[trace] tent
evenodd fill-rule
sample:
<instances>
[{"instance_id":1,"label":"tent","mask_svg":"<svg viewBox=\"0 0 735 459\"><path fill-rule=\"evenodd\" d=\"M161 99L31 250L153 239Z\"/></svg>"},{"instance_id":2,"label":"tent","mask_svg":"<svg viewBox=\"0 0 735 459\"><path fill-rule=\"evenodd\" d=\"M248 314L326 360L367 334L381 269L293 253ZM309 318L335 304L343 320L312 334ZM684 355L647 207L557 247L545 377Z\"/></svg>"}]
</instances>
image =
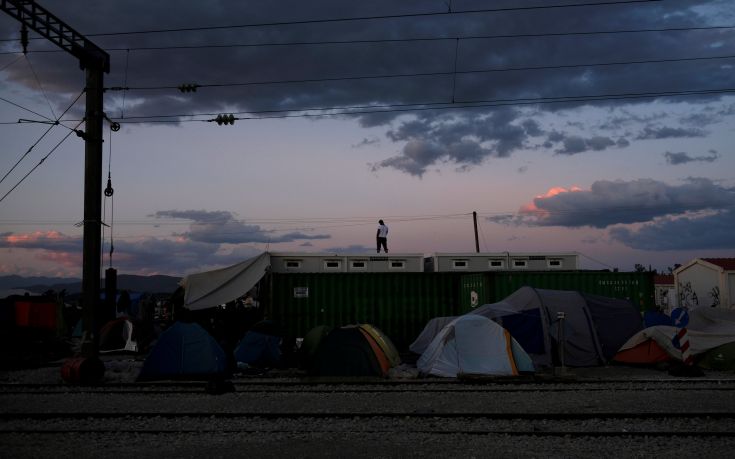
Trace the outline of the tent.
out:
<instances>
[{"instance_id":1,"label":"tent","mask_svg":"<svg viewBox=\"0 0 735 459\"><path fill-rule=\"evenodd\" d=\"M620 363L633 364L654 364L659 362L663 362L671 360L672 356L668 354L666 350L657 344L655 340L651 339L647 339L634 346L620 351L614 356L613 360Z\"/></svg>"},{"instance_id":2,"label":"tent","mask_svg":"<svg viewBox=\"0 0 735 459\"><path fill-rule=\"evenodd\" d=\"M252 289L261 279L270 265L270 254L265 252L260 255L235 265L221 269L186 276L180 283L185 289L184 306L190 310L197 310L210 308L236 300Z\"/></svg>"},{"instance_id":3,"label":"tent","mask_svg":"<svg viewBox=\"0 0 735 459\"><path fill-rule=\"evenodd\" d=\"M690 354L695 357L703 354L720 346L735 342L735 311L712 308L696 308L688 310L689 320L687 326L687 333L690 345L689 350ZM672 341L679 329L673 326L659 325L643 329L631 337L620 348L618 354L636 347L645 342L652 340L670 356L675 359L681 359L681 352Z\"/></svg>"},{"instance_id":4,"label":"tent","mask_svg":"<svg viewBox=\"0 0 735 459\"><path fill-rule=\"evenodd\" d=\"M331 331L332 327L325 325L320 325L313 328L307 332L302 341L299 350L299 354L300 366L303 368L310 368L312 365L319 347L322 341Z\"/></svg>"},{"instance_id":5,"label":"tent","mask_svg":"<svg viewBox=\"0 0 735 459\"><path fill-rule=\"evenodd\" d=\"M100 329L99 340L99 350L104 353L125 351L132 352L139 352L144 350L152 339L153 335L152 329L146 330L141 321L125 317L121 317L108 322Z\"/></svg>"},{"instance_id":6,"label":"tent","mask_svg":"<svg viewBox=\"0 0 735 459\"><path fill-rule=\"evenodd\" d=\"M456 316L452 317L438 317L434 318L429 321L415 341L409 346L409 350L417 354L423 354L433 340L445 326L457 318Z\"/></svg>"},{"instance_id":7,"label":"tent","mask_svg":"<svg viewBox=\"0 0 735 459\"><path fill-rule=\"evenodd\" d=\"M227 367L227 359L225 353L213 337L199 325L195 323L177 322L163 332L145 360L139 376L140 380L168 379L185 378L189 377L198 379L203 378L213 378L224 374Z\"/></svg>"},{"instance_id":8,"label":"tent","mask_svg":"<svg viewBox=\"0 0 735 459\"><path fill-rule=\"evenodd\" d=\"M262 321L255 325L243 337L234 350L235 359L237 363L245 363L250 366L259 367L273 367L279 365L282 357L281 346L283 339L283 333L275 324L269 321Z\"/></svg>"},{"instance_id":9,"label":"tent","mask_svg":"<svg viewBox=\"0 0 735 459\"><path fill-rule=\"evenodd\" d=\"M334 329L322 339L318 349L309 368L309 374L317 376L372 376L385 377L395 360L388 355L398 355L397 350L387 338L379 341L373 337L377 334L384 337L383 333L374 326L367 324L345 326Z\"/></svg>"},{"instance_id":10,"label":"tent","mask_svg":"<svg viewBox=\"0 0 735 459\"><path fill-rule=\"evenodd\" d=\"M698 363L701 367L714 370L729 371L735 370L735 341L714 348L704 353Z\"/></svg>"},{"instance_id":11,"label":"tent","mask_svg":"<svg viewBox=\"0 0 735 459\"><path fill-rule=\"evenodd\" d=\"M508 331L531 357L536 366L550 366L558 363L559 329L559 313L564 313L564 364L571 366L593 366L603 364L612 358L623 343L642 328L640 314L629 301L590 295L574 291L544 290L526 286L519 289L500 302L481 306L467 314L484 316L496 322ZM411 347L412 352L420 351L429 338L433 338L437 324L430 322Z\"/></svg>"},{"instance_id":12,"label":"tent","mask_svg":"<svg viewBox=\"0 0 735 459\"><path fill-rule=\"evenodd\" d=\"M418 360L417 367L422 373L446 377L455 377L459 374L504 375L517 375L521 372L534 372L534 367L530 357L506 330L491 320L479 315L463 315L453 320L440 330Z\"/></svg>"}]
</instances>

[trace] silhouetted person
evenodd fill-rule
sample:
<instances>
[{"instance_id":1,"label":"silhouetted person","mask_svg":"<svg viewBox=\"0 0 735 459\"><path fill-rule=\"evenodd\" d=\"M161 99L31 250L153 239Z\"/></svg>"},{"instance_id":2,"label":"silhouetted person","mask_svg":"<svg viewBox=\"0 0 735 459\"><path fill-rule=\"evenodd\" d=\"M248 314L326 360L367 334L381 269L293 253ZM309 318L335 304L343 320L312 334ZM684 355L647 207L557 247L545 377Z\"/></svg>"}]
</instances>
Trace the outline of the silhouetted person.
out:
<instances>
[{"instance_id":1,"label":"silhouetted person","mask_svg":"<svg viewBox=\"0 0 735 459\"><path fill-rule=\"evenodd\" d=\"M117 304L117 317L124 315L126 316L130 314L131 303L131 299L128 290L123 290L120 294Z\"/></svg>"},{"instance_id":2,"label":"silhouetted person","mask_svg":"<svg viewBox=\"0 0 735 459\"><path fill-rule=\"evenodd\" d=\"M383 219L379 220L379 225L377 229L376 239L377 241L377 253L380 253L381 245L383 248L385 253L388 253L387 242L387 235L389 230L387 226L385 225Z\"/></svg>"}]
</instances>

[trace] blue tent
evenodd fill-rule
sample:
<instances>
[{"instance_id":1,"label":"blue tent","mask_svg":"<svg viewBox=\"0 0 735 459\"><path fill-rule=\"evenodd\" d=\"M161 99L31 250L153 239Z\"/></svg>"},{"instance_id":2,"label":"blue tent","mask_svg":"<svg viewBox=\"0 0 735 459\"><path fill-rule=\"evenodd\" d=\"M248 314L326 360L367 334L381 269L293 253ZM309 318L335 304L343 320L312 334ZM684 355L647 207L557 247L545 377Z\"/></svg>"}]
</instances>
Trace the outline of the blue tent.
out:
<instances>
[{"instance_id":1,"label":"blue tent","mask_svg":"<svg viewBox=\"0 0 735 459\"><path fill-rule=\"evenodd\" d=\"M281 350L280 348L282 337L251 330L246 333L234 351L235 360L239 363L245 363L250 366L261 367L270 367L277 366L281 360Z\"/></svg>"},{"instance_id":2,"label":"blue tent","mask_svg":"<svg viewBox=\"0 0 735 459\"><path fill-rule=\"evenodd\" d=\"M227 360L225 352L211 335L199 325L195 323L177 322L162 333L146 359L139 375L139 380L170 379L190 377L195 378L212 378L225 373L227 368Z\"/></svg>"}]
</instances>

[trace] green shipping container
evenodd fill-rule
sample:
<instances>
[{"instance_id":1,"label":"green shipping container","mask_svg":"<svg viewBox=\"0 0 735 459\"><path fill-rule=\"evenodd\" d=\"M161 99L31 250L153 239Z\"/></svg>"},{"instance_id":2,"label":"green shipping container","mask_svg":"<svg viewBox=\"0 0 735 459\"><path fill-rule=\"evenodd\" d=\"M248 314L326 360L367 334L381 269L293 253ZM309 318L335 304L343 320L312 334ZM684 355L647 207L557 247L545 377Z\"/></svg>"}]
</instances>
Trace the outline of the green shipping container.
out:
<instances>
[{"instance_id":1,"label":"green shipping container","mask_svg":"<svg viewBox=\"0 0 735 459\"><path fill-rule=\"evenodd\" d=\"M453 273L272 273L270 281L270 300L266 310L266 317L281 324L292 337L303 337L312 328L319 325L328 325L334 327L358 323L368 323L376 326L389 336L399 350L406 351L431 318L458 315L457 298L457 276Z\"/></svg>"},{"instance_id":2,"label":"green shipping container","mask_svg":"<svg viewBox=\"0 0 735 459\"><path fill-rule=\"evenodd\" d=\"M489 303L500 301L523 286L529 286L542 289L565 290L574 290L586 293L615 298L628 299L643 312L655 308L653 277L653 273L647 272L572 271L560 272L504 272L484 273L488 278L490 293L487 299Z\"/></svg>"},{"instance_id":3,"label":"green shipping container","mask_svg":"<svg viewBox=\"0 0 735 459\"><path fill-rule=\"evenodd\" d=\"M459 313L464 314L484 304L491 303L490 298L489 277L482 273L461 275L459 279Z\"/></svg>"}]
</instances>

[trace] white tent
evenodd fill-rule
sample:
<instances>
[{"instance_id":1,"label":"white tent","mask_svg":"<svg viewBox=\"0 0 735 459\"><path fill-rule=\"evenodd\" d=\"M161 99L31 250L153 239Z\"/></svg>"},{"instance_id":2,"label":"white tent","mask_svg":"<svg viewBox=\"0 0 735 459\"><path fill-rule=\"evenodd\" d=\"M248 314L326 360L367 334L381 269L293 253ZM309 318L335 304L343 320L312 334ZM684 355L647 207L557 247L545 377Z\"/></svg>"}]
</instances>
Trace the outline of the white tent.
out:
<instances>
[{"instance_id":1,"label":"white tent","mask_svg":"<svg viewBox=\"0 0 735 459\"><path fill-rule=\"evenodd\" d=\"M690 345L689 352L693 355L703 354L709 350L728 343L735 342L735 311L715 308L697 308L688 310L689 321L686 327ZM681 359L681 350L676 347L673 342L673 337L678 333L679 329L673 326L659 325L646 328L634 335L620 347L620 352L632 348L644 342L649 339L653 340L674 358Z\"/></svg>"},{"instance_id":2,"label":"white tent","mask_svg":"<svg viewBox=\"0 0 735 459\"><path fill-rule=\"evenodd\" d=\"M409 347L409 350L417 354L423 354L434 339L445 326L457 318L457 316L450 316L448 317L437 317L430 320L424 328L419 336Z\"/></svg>"},{"instance_id":3,"label":"white tent","mask_svg":"<svg viewBox=\"0 0 735 459\"><path fill-rule=\"evenodd\" d=\"M262 278L270 266L270 256L267 251L258 256L232 266L216 270L186 276L180 283L185 289L184 306L192 311L214 307L240 298L253 288Z\"/></svg>"},{"instance_id":4,"label":"white tent","mask_svg":"<svg viewBox=\"0 0 735 459\"><path fill-rule=\"evenodd\" d=\"M459 374L504 375L517 375L521 372L534 371L533 363L528 355L506 330L491 320L478 315L464 315L453 320L441 329L418 360L417 367L422 373L454 378Z\"/></svg>"}]
</instances>

